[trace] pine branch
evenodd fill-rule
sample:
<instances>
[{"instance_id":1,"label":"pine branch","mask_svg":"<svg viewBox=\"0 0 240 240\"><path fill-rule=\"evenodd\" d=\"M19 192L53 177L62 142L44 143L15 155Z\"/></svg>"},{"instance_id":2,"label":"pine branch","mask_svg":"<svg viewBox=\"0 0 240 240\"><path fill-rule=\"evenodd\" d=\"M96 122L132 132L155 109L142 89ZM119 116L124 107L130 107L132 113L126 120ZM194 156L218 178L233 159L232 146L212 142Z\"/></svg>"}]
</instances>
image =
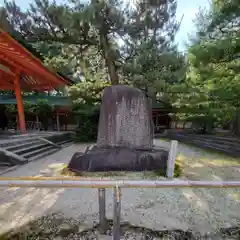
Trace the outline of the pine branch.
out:
<instances>
[{"instance_id":1,"label":"pine branch","mask_svg":"<svg viewBox=\"0 0 240 240\"><path fill-rule=\"evenodd\" d=\"M40 35L36 36L25 36L27 39L29 43L35 43L41 41L51 43L55 42L58 43L63 43L77 45L85 45L89 46L92 45L96 45L98 42L92 39L77 39L66 36L67 37L60 37L48 35L49 36L43 35Z\"/></svg>"}]
</instances>

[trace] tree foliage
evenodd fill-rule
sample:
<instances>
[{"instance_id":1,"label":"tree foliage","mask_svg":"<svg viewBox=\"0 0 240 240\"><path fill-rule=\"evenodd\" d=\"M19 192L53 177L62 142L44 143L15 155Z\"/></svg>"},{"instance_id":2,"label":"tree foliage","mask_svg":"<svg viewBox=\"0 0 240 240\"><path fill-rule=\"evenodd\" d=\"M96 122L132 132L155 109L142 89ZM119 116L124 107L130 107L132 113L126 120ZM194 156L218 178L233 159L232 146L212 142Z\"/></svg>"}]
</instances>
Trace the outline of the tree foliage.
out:
<instances>
[{"instance_id":1,"label":"tree foliage","mask_svg":"<svg viewBox=\"0 0 240 240\"><path fill-rule=\"evenodd\" d=\"M147 92L147 94L155 100L157 93L165 91L168 84L178 81L184 76L184 65L185 67L184 57L178 52L174 42L175 36L179 28L180 23L176 21L175 16L177 4L176 1L171 1L167 4L151 4L147 5L146 2L140 1L135 8L130 14L130 21L134 23L129 25L128 35L124 37L125 42L123 49L125 63L123 67L123 71L126 78L130 80L132 84Z\"/></svg>"},{"instance_id":2,"label":"tree foliage","mask_svg":"<svg viewBox=\"0 0 240 240\"><path fill-rule=\"evenodd\" d=\"M240 22L239 18L240 14L240 7L236 0L225 1L221 0L214 0L209 11L201 11L198 15L196 22L197 35L191 39L192 43L188 50L189 69L188 76L183 85L175 86L175 90L183 92L183 94L176 94L175 99L175 106L178 107L182 118L190 118L194 117L198 119L204 119L205 122L210 122L210 119L214 119L222 126L232 121L236 114L236 110L240 105Z\"/></svg>"},{"instance_id":3,"label":"tree foliage","mask_svg":"<svg viewBox=\"0 0 240 240\"><path fill-rule=\"evenodd\" d=\"M116 0L110 0L104 1L92 0L87 3L76 0L67 0L65 4L46 0L34 0L27 11L23 11L13 2L6 2L8 18L14 28L35 48L41 52L47 65L53 69L57 69L72 77L77 81L75 85L71 87L68 92L73 101L75 112L88 111L82 106L84 105L93 110L100 101L103 88L111 84L125 83L133 85L145 91L154 100L159 99L167 101L172 101L169 93L175 85L185 81L185 74L187 66L186 56L178 52L177 47L174 43L175 36L180 26L175 17L177 5L176 0L147 1L137 1L134 7Z\"/></svg>"},{"instance_id":4,"label":"tree foliage","mask_svg":"<svg viewBox=\"0 0 240 240\"><path fill-rule=\"evenodd\" d=\"M149 1L137 1L134 7L123 3L119 0L110 0L104 1L92 0L87 3L76 0L68 0L64 3L58 3L46 0L35 0L29 7L28 11L23 11L13 2L6 2L8 19L14 28L33 46L41 52L48 66L62 71L75 79L78 82L67 91L73 100L75 112L85 111L83 105L89 106L89 109L96 109L100 101L103 88L111 84L125 83L133 85L145 91L153 100L160 99L172 103L178 116L183 119L190 119L204 123L210 123L215 120L221 125L228 123L235 117L240 106L240 9L239 0L213 0L210 10L202 10L198 13L195 23L197 32L195 36L191 36L187 56L180 54L173 40L181 24L175 18L177 4L175 0Z\"/></svg>"},{"instance_id":5,"label":"tree foliage","mask_svg":"<svg viewBox=\"0 0 240 240\"><path fill-rule=\"evenodd\" d=\"M35 0L30 6L28 10L24 12L13 2L5 2L9 20L15 29L19 31L25 39L42 52L45 57L45 62L50 66L54 68L60 69L69 75L74 75L75 78L79 78L84 71L84 67L88 67L86 63L86 54L93 56L95 51L97 57L91 60L90 65L96 64L103 70L106 66L109 79L106 75L106 80L110 80L112 84L118 84L123 74L122 70L126 63L131 63L138 53L139 49L144 50L145 46L154 43L160 51L167 52L179 27L175 19L176 4L176 0L163 0L154 5L152 1L137 1L136 6L132 8L118 0L110 0L106 1L92 0L88 3L75 0L69 0L65 3L58 3L46 0ZM123 41L125 47L121 47L121 41ZM105 67L103 64L103 59L105 63Z\"/></svg>"}]
</instances>

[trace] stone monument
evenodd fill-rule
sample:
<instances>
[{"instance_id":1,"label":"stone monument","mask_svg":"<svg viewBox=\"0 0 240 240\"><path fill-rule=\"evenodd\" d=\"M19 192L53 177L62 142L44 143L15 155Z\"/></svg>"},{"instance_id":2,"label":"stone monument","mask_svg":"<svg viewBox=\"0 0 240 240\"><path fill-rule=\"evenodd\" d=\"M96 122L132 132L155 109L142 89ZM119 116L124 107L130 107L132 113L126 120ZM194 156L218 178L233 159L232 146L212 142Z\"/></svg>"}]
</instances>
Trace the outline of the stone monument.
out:
<instances>
[{"instance_id":1,"label":"stone monument","mask_svg":"<svg viewBox=\"0 0 240 240\"><path fill-rule=\"evenodd\" d=\"M117 86L106 87L104 91L102 104L100 112L100 117L99 122L97 144L99 146L121 146L145 149L149 149L153 147L153 134L151 128L151 108L145 96L141 90L129 86L123 85L115 85Z\"/></svg>"},{"instance_id":2,"label":"stone monument","mask_svg":"<svg viewBox=\"0 0 240 240\"><path fill-rule=\"evenodd\" d=\"M168 152L164 150L158 150L153 148L153 131L151 123L151 107L148 100L141 90L125 85L114 85L104 89L99 121L97 144L83 153L75 153L72 158L68 166L69 169L75 172L88 171L140 171L160 169L166 170L167 162Z\"/></svg>"}]
</instances>

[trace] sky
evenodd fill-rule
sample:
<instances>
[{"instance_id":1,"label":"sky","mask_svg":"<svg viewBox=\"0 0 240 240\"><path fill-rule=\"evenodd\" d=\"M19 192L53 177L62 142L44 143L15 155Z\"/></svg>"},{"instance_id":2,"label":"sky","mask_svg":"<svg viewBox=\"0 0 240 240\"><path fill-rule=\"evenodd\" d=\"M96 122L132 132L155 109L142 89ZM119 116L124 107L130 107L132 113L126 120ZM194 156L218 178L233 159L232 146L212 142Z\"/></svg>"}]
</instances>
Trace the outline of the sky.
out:
<instances>
[{"instance_id":1,"label":"sky","mask_svg":"<svg viewBox=\"0 0 240 240\"><path fill-rule=\"evenodd\" d=\"M183 17L180 29L178 33L177 34L176 39L177 43L178 41L179 49L182 50L186 49L185 43L187 42L188 38L188 34L191 33L191 34L195 32L193 21L197 12L198 12L199 8L209 8L210 2L209 0L178 0L178 5L176 13L176 17L178 21L180 21L182 17L183 15Z\"/></svg>"},{"instance_id":2,"label":"sky","mask_svg":"<svg viewBox=\"0 0 240 240\"><path fill-rule=\"evenodd\" d=\"M177 20L181 20L182 16L184 16L181 25L179 32L177 33L176 40L177 44L178 42L179 50L183 51L187 48L186 47L185 45L188 39L188 33L194 33L194 27L192 22L195 17L195 15L198 11L199 8L208 8L210 0L178 0L178 6L176 14ZM26 9L31 1L33 0L16 0L14 1L24 9ZM4 0L0 0L0 6L4 6ZM64 0L56 0L57 2L60 1L62 2Z\"/></svg>"}]
</instances>

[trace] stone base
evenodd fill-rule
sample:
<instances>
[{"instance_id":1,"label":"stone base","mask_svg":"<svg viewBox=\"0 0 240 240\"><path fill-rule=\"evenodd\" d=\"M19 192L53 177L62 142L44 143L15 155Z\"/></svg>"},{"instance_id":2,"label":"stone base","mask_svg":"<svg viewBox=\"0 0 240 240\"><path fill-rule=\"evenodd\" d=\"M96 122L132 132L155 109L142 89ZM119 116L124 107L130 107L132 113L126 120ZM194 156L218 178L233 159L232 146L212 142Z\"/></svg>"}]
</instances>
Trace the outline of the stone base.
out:
<instances>
[{"instance_id":1,"label":"stone base","mask_svg":"<svg viewBox=\"0 0 240 240\"><path fill-rule=\"evenodd\" d=\"M166 173L167 164L168 152L164 150L154 149L136 149L124 147L100 147L94 146L92 149L88 150L84 153L78 152L74 154L68 166L69 169L74 172L81 172L86 171L90 172L113 171L149 171L163 169Z\"/></svg>"}]
</instances>

